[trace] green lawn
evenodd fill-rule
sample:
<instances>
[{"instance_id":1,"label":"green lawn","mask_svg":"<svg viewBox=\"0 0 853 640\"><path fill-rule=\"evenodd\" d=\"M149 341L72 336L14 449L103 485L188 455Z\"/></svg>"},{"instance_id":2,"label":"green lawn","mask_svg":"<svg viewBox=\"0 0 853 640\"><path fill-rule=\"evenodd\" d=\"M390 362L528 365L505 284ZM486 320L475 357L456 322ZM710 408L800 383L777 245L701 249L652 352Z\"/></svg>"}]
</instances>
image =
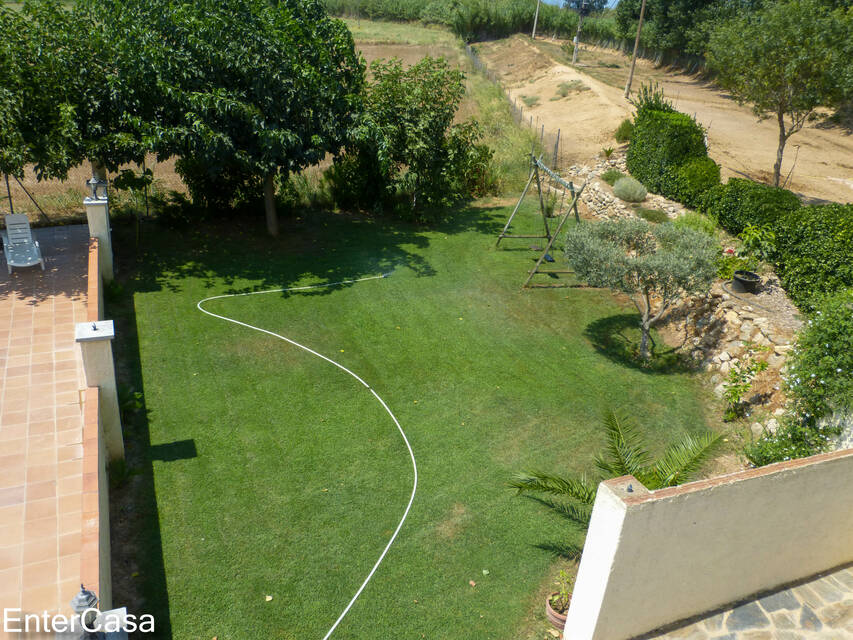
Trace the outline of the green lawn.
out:
<instances>
[{"instance_id":1,"label":"green lawn","mask_svg":"<svg viewBox=\"0 0 853 640\"><path fill-rule=\"evenodd\" d=\"M699 380L685 373L660 374L629 366L602 346L601 328L621 327L631 312L603 291L578 289L519 290L534 256L523 239L495 248L495 237L510 210L502 206L461 209L449 222L432 231L401 223L319 213L285 222L281 241L263 237L260 219L174 232L147 225L138 251L131 228L116 228L125 291L107 310L118 322L117 355L125 378L145 393L145 409L126 428L131 474L112 500L123 536L113 562L140 575L116 584L115 602L133 602L170 624L173 638L321 638L366 576L399 521L411 490L412 471L408 453L392 421L367 390L338 369L282 341L200 314L195 305L203 297L236 291L302 285L393 272L392 277L303 294L273 294L211 301L207 309L286 335L340 361L371 384L399 418L417 458L421 481L409 519L371 583L336 632L334 638L519 638L528 632L542 605L535 595L547 586L555 560L545 546L582 542L582 534L529 499L515 497L504 485L515 469L587 472L602 441L598 428L603 409L614 406L635 415L655 446L705 426ZM534 219L529 207L521 221L523 227Z\"/></svg>"}]
</instances>

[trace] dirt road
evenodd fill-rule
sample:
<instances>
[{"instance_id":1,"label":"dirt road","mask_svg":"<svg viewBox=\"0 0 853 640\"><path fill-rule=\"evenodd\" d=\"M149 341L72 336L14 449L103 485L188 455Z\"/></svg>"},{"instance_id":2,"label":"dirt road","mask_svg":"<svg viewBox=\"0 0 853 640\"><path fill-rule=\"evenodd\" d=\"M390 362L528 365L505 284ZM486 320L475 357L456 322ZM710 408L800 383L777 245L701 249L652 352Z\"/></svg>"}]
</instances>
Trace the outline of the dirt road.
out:
<instances>
[{"instance_id":1,"label":"dirt road","mask_svg":"<svg viewBox=\"0 0 853 640\"><path fill-rule=\"evenodd\" d=\"M620 121L631 114L632 108L622 96L630 58L616 51L587 47L580 52L581 65L576 68L570 66L557 41L532 41L522 36L477 45L485 64L497 73L512 98L532 104L524 112L534 116L550 130L561 129L566 142L565 153L571 161L587 163L605 148L618 146L611 135ZM721 165L724 178L735 176L771 182L779 130L774 120L759 122L749 107L739 105L724 92L697 77L657 67L642 59L637 66L633 89L650 80L658 81L677 110L693 115L708 131L710 156ZM808 200L853 202L853 136L849 130L818 121L811 123L789 140L783 164L783 177L794 169L787 186ZM569 91L564 98L559 95L560 84Z\"/></svg>"}]
</instances>

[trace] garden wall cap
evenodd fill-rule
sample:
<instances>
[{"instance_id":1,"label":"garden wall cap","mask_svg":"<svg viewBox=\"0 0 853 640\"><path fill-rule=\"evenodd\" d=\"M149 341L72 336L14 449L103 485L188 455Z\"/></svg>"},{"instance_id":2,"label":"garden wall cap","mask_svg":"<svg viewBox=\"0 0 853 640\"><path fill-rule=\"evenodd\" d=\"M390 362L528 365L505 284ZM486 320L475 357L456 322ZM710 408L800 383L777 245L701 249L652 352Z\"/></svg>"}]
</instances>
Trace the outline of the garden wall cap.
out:
<instances>
[{"instance_id":1,"label":"garden wall cap","mask_svg":"<svg viewBox=\"0 0 853 640\"><path fill-rule=\"evenodd\" d=\"M75 342L87 342L101 340L114 339L114 324L112 320L101 320L103 321L77 323L75 327Z\"/></svg>"}]
</instances>

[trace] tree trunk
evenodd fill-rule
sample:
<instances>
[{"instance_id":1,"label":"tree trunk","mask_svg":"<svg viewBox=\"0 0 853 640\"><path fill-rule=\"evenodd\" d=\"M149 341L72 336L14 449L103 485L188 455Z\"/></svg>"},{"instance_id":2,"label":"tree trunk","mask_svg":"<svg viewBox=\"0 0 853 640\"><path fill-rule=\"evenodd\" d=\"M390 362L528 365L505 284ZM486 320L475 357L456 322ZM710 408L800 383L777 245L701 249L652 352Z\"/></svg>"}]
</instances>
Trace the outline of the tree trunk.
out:
<instances>
[{"instance_id":1,"label":"tree trunk","mask_svg":"<svg viewBox=\"0 0 853 640\"><path fill-rule=\"evenodd\" d=\"M643 296L644 308L642 314L641 327L642 337L641 335L640 355L643 360L649 360L650 356L649 346L651 322L651 306L650 295L648 291L644 291Z\"/></svg>"},{"instance_id":2,"label":"tree trunk","mask_svg":"<svg viewBox=\"0 0 853 640\"><path fill-rule=\"evenodd\" d=\"M100 160L94 159L90 160L92 173L93 177L99 180L106 182L108 176L106 167Z\"/></svg>"},{"instance_id":3,"label":"tree trunk","mask_svg":"<svg viewBox=\"0 0 853 640\"><path fill-rule=\"evenodd\" d=\"M279 235L279 229L278 222L275 199L275 175L271 173L264 178L264 194L265 208L267 228L270 235L276 237Z\"/></svg>"},{"instance_id":4,"label":"tree trunk","mask_svg":"<svg viewBox=\"0 0 853 640\"><path fill-rule=\"evenodd\" d=\"M629 74L624 93L624 97L628 99L630 95L638 51L639 44L646 6L646 0L642 0L642 2L635 41Z\"/></svg>"},{"instance_id":5,"label":"tree trunk","mask_svg":"<svg viewBox=\"0 0 853 640\"><path fill-rule=\"evenodd\" d=\"M784 115L781 111L777 113L777 118L779 126L779 142L777 152L777 158L774 167L774 186L779 187L780 183L781 171L784 149L787 138L785 128Z\"/></svg>"}]
</instances>

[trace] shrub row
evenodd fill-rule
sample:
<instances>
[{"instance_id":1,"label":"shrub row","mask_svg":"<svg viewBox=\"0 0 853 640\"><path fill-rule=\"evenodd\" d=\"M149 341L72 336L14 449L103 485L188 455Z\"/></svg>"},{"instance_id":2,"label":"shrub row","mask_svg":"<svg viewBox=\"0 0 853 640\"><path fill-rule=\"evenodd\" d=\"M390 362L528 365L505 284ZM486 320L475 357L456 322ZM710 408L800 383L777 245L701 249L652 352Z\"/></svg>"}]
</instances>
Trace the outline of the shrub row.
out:
<instances>
[{"instance_id":1,"label":"shrub row","mask_svg":"<svg viewBox=\"0 0 853 640\"><path fill-rule=\"evenodd\" d=\"M703 208L712 217L725 229L735 235L740 234L747 225L773 225L788 214L800 208L800 202L796 195L789 191L754 182L746 179L732 178L724 185L719 185L711 189L706 195Z\"/></svg>"}]
</instances>

